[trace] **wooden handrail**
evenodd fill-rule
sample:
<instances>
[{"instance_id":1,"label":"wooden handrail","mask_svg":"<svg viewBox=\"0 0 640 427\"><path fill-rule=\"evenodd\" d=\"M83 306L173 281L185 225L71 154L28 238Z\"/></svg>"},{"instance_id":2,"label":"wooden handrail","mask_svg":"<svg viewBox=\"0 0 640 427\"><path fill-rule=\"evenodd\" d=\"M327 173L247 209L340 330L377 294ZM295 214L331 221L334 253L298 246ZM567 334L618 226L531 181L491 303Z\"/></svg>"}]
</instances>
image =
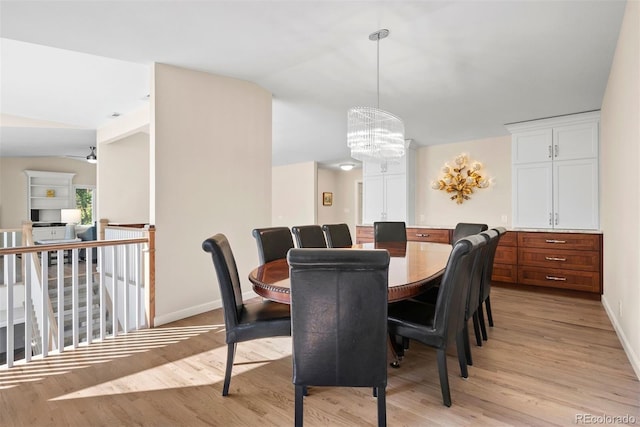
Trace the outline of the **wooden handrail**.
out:
<instances>
[{"instance_id":1,"label":"wooden handrail","mask_svg":"<svg viewBox=\"0 0 640 427\"><path fill-rule=\"evenodd\" d=\"M86 248L101 247L140 243L148 243L149 239L145 237L143 238L130 238L124 239L102 240L85 241L65 243L41 244L0 249L0 256L23 253L34 253L46 251L68 250Z\"/></svg>"}]
</instances>

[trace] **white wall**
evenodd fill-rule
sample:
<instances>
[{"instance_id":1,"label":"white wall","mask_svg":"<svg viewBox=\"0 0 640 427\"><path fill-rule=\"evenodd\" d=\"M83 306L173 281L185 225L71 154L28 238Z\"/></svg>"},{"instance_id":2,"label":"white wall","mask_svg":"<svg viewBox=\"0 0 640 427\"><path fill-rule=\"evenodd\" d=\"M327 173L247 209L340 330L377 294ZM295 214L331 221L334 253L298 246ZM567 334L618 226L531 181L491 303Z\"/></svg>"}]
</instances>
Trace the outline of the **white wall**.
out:
<instances>
[{"instance_id":1,"label":"white wall","mask_svg":"<svg viewBox=\"0 0 640 427\"><path fill-rule=\"evenodd\" d=\"M640 377L640 179L639 167L640 159L640 2L628 1L601 109L601 222L604 238L604 293L602 301L619 335L638 377Z\"/></svg>"},{"instance_id":2,"label":"white wall","mask_svg":"<svg viewBox=\"0 0 640 427\"><path fill-rule=\"evenodd\" d=\"M453 228L459 222L474 222L485 223L491 226L511 226L511 137L507 135L493 138L423 147L417 149L416 176L416 225L443 226ZM475 190L470 199L461 204L456 204L445 191L431 189L431 182L442 177L441 169L445 163L454 164L454 160L460 153L466 153L469 160L479 161L484 165L480 175L492 178L490 188ZM507 221L502 221L505 214Z\"/></svg>"},{"instance_id":3,"label":"white wall","mask_svg":"<svg viewBox=\"0 0 640 427\"><path fill-rule=\"evenodd\" d=\"M148 223L150 218L149 205L150 196L149 183L149 135L145 133L137 133L110 143L101 143L98 147L98 179L99 187L97 204L98 210L98 218L104 218L113 223Z\"/></svg>"},{"instance_id":4,"label":"white wall","mask_svg":"<svg viewBox=\"0 0 640 427\"><path fill-rule=\"evenodd\" d=\"M317 165L314 161L296 164L273 167L272 172L272 192L273 196L271 221L255 227L282 226L292 227L299 225L317 224L317 208L318 204L317 187Z\"/></svg>"},{"instance_id":5,"label":"white wall","mask_svg":"<svg viewBox=\"0 0 640 427\"><path fill-rule=\"evenodd\" d=\"M87 162L68 158L42 157L0 157L0 164L0 219L0 228L20 228L23 221L28 220L27 209L27 177L23 170L31 170L76 173L72 181L74 185L96 185L96 166Z\"/></svg>"},{"instance_id":6,"label":"white wall","mask_svg":"<svg viewBox=\"0 0 640 427\"><path fill-rule=\"evenodd\" d=\"M271 222L271 111L272 99L270 93L253 83L162 64L154 64L151 96L150 182L150 222L156 225L156 324L161 324L220 307L220 293L210 255L201 250L202 241L217 233L225 233L234 253L243 290L250 291L247 275L258 263L257 252L251 229Z\"/></svg>"}]
</instances>

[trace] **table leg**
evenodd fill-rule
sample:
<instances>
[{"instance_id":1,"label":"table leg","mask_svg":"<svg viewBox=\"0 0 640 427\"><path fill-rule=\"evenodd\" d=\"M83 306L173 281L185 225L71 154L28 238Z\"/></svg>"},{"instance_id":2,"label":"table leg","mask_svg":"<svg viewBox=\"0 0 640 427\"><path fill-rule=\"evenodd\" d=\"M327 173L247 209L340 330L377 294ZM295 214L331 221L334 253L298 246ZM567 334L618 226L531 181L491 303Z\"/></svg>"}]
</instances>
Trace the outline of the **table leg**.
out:
<instances>
[{"instance_id":1,"label":"table leg","mask_svg":"<svg viewBox=\"0 0 640 427\"><path fill-rule=\"evenodd\" d=\"M401 358L396 351L395 348L391 335L387 335L388 358L391 367L396 369L400 367L400 363Z\"/></svg>"}]
</instances>

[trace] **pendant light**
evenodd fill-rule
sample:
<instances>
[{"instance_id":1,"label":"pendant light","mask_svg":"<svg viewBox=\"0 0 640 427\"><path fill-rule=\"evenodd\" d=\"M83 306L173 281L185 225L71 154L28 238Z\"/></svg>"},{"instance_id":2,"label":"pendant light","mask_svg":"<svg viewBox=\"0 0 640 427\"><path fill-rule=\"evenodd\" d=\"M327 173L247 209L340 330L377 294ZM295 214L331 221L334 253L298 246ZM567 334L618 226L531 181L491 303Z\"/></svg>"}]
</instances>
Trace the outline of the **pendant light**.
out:
<instances>
[{"instance_id":1,"label":"pendant light","mask_svg":"<svg viewBox=\"0 0 640 427\"><path fill-rule=\"evenodd\" d=\"M381 29L369 35L369 40L377 42L377 107L354 107L348 110L347 125L347 144L351 151L351 157L358 160L380 163L397 161L405 155L406 145L404 137L404 123L400 118L389 112L379 108L379 71L380 65L379 44L381 39L386 38L389 34L389 30Z\"/></svg>"}]
</instances>

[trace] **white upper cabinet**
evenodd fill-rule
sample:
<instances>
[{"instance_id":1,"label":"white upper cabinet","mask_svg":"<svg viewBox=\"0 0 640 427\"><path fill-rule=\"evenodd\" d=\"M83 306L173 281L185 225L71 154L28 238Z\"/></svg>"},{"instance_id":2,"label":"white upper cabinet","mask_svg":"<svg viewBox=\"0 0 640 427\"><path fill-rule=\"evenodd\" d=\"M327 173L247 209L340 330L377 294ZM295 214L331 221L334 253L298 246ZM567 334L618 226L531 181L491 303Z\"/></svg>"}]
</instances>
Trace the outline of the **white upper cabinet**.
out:
<instances>
[{"instance_id":1,"label":"white upper cabinet","mask_svg":"<svg viewBox=\"0 0 640 427\"><path fill-rule=\"evenodd\" d=\"M583 229L599 229L598 200L599 194L598 161L599 112L585 113L507 125L512 134L512 194L514 227L531 228Z\"/></svg>"},{"instance_id":2,"label":"white upper cabinet","mask_svg":"<svg viewBox=\"0 0 640 427\"><path fill-rule=\"evenodd\" d=\"M404 221L408 224L413 224L415 207L415 150L410 147L406 150L406 155L397 163L385 163L363 162L363 224L369 224L378 221Z\"/></svg>"}]
</instances>

